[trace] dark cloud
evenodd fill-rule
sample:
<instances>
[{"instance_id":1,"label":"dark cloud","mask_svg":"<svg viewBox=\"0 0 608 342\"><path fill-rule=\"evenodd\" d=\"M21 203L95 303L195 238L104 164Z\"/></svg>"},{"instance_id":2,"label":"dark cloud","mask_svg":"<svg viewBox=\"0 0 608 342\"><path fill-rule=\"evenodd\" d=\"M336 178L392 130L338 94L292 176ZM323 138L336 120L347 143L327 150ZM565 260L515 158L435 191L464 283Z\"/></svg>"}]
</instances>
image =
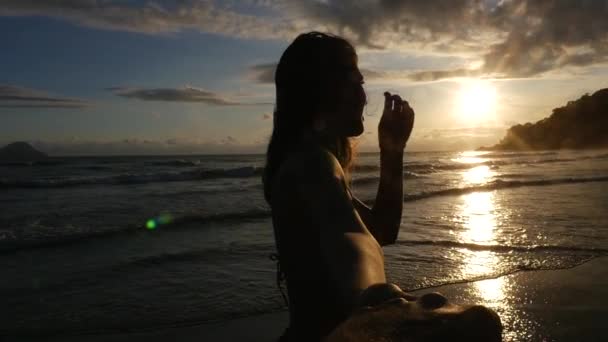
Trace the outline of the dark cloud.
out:
<instances>
[{"instance_id":1,"label":"dark cloud","mask_svg":"<svg viewBox=\"0 0 608 342\"><path fill-rule=\"evenodd\" d=\"M480 74L498 77L530 77L571 66L583 66L608 62L608 2L604 0L585 0L581 1L563 0L508 0L496 1L474 0L390 0L351 2L331 0L322 2L298 2L294 7L316 22L351 38L355 43L377 48L401 46L443 53L460 52L480 61L482 66L474 71L459 67L452 70L431 70L413 74L410 78L414 80L427 80Z\"/></svg>"},{"instance_id":2,"label":"dark cloud","mask_svg":"<svg viewBox=\"0 0 608 342\"><path fill-rule=\"evenodd\" d=\"M29 88L11 85L0 85L0 108L79 108L86 107L88 103L82 100L55 96L51 95L46 92Z\"/></svg>"},{"instance_id":3,"label":"dark cloud","mask_svg":"<svg viewBox=\"0 0 608 342\"><path fill-rule=\"evenodd\" d=\"M334 0L324 1L302 1L292 5L295 9L316 22L326 26L331 30L350 37L359 44L363 44L369 47L378 48L405 43L420 43L430 45L435 45L448 41L454 42L475 39L475 28L479 26L483 17L484 2L480 0L387 0L350 2Z\"/></svg>"},{"instance_id":4,"label":"dark cloud","mask_svg":"<svg viewBox=\"0 0 608 342\"><path fill-rule=\"evenodd\" d=\"M483 71L508 77L525 77L534 76L549 71L569 66L584 66L608 61L608 2L604 0L595 0L575 1L563 0L543 1L503 1L489 17L492 26L508 34L504 40L490 46L489 51L485 53Z\"/></svg>"},{"instance_id":5,"label":"dark cloud","mask_svg":"<svg viewBox=\"0 0 608 342\"><path fill-rule=\"evenodd\" d=\"M147 101L189 102L200 102L212 105L221 106L244 105L246 104L225 99L219 94L192 87L174 88L150 88L146 89L140 88L116 87L111 87L106 89L117 95L122 97Z\"/></svg>"},{"instance_id":6,"label":"dark cloud","mask_svg":"<svg viewBox=\"0 0 608 342\"><path fill-rule=\"evenodd\" d=\"M222 6L213 1L181 0L165 1L161 2L157 1L89 0L54 0L50 1L28 0L1 0L0 16L46 16L62 19L79 25L101 29L126 31L152 34L177 32L188 29L239 37L246 38L284 38L293 36L295 29L291 23L283 20L257 17L236 12L229 9L228 5Z\"/></svg>"}]
</instances>

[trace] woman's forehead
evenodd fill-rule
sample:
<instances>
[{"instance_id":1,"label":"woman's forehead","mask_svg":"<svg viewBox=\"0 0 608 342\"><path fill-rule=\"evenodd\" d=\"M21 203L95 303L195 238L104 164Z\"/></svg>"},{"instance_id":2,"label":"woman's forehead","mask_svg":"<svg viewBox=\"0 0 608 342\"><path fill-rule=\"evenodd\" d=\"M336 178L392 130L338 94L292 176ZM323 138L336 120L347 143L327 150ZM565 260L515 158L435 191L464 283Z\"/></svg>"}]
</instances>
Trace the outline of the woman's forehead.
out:
<instances>
[{"instance_id":1,"label":"woman's forehead","mask_svg":"<svg viewBox=\"0 0 608 342\"><path fill-rule=\"evenodd\" d=\"M349 79L358 80L363 79L363 76L357 65L357 60L343 64L341 69L345 71L348 76Z\"/></svg>"},{"instance_id":2,"label":"woman's forehead","mask_svg":"<svg viewBox=\"0 0 608 342\"><path fill-rule=\"evenodd\" d=\"M361 82L364 78L361 72L358 67L358 57L355 55L350 55L347 57L343 58L338 68L334 69L339 74L343 75L342 77L346 76L349 81L357 82Z\"/></svg>"}]
</instances>

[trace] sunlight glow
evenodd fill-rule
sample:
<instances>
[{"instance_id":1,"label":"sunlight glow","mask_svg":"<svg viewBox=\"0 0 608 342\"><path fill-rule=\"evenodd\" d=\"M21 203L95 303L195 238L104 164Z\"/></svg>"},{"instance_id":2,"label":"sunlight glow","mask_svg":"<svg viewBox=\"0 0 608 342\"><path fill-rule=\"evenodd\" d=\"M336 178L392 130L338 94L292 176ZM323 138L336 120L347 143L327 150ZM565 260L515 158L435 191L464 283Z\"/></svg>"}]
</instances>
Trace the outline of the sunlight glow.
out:
<instances>
[{"instance_id":1,"label":"sunlight glow","mask_svg":"<svg viewBox=\"0 0 608 342\"><path fill-rule=\"evenodd\" d=\"M497 95L495 87L490 82L482 80L474 80L461 83L461 88L457 96L457 114L464 120L471 124L475 124L481 122L489 116L494 114L496 110Z\"/></svg>"}]
</instances>

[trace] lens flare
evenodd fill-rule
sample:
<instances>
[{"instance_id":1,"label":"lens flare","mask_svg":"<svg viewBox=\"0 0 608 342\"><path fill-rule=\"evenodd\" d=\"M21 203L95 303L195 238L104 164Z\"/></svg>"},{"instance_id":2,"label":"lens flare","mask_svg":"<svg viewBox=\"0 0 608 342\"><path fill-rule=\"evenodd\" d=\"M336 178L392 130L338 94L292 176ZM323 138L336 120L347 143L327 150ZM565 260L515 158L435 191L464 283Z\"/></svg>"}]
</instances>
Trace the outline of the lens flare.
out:
<instances>
[{"instance_id":1,"label":"lens flare","mask_svg":"<svg viewBox=\"0 0 608 342\"><path fill-rule=\"evenodd\" d=\"M151 230L155 229L157 225L155 220L153 219L149 219L146 223L146 228L150 230Z\"/></svg>"},{"instance_id":2,"label":"lens flare","mask_svg":"<svg viewBox=\"0 0 608 342\"><path fill-rule=\"evenodd\" d=\"M148 219L146 222L145 227L149 230L153 230L160 226L161 225L165 225L170 223L174 220L171 214L162 214L158 216L159 217Z\"/></svg>"}]
</instances>

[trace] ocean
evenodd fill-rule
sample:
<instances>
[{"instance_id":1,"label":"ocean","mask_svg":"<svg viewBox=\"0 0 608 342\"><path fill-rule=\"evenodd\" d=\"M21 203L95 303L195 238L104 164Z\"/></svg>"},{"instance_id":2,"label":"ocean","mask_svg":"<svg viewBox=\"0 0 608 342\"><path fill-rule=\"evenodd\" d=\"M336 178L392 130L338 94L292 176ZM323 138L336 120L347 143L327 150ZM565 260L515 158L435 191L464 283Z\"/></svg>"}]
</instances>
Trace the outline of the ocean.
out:
<instances>
[{"instance_id":1,"label":"ocean","mask_svg":"<svg viewBox=\"0 0 608 342\"><path fill-rule=\"evenodd\" d=\"M276 265L268 256L275 251L269 209L263 198L261 180L264 155L193 155L187 156L54 157L43 163L0 165L0 271L1 335L40 337L54 335L140 331L226 320L285 309L275 278ZM388 279L409 291L434 286L491 278L520 271L569 268L596 257L608 255L608 151L545 151L531 152L407 152L404 159L404 211L398 243L384 248ZM374 200L379 174L379 154L361 153L356 158L352 185L354 194L368 204Z\"/></svg>"}]
</instances>

